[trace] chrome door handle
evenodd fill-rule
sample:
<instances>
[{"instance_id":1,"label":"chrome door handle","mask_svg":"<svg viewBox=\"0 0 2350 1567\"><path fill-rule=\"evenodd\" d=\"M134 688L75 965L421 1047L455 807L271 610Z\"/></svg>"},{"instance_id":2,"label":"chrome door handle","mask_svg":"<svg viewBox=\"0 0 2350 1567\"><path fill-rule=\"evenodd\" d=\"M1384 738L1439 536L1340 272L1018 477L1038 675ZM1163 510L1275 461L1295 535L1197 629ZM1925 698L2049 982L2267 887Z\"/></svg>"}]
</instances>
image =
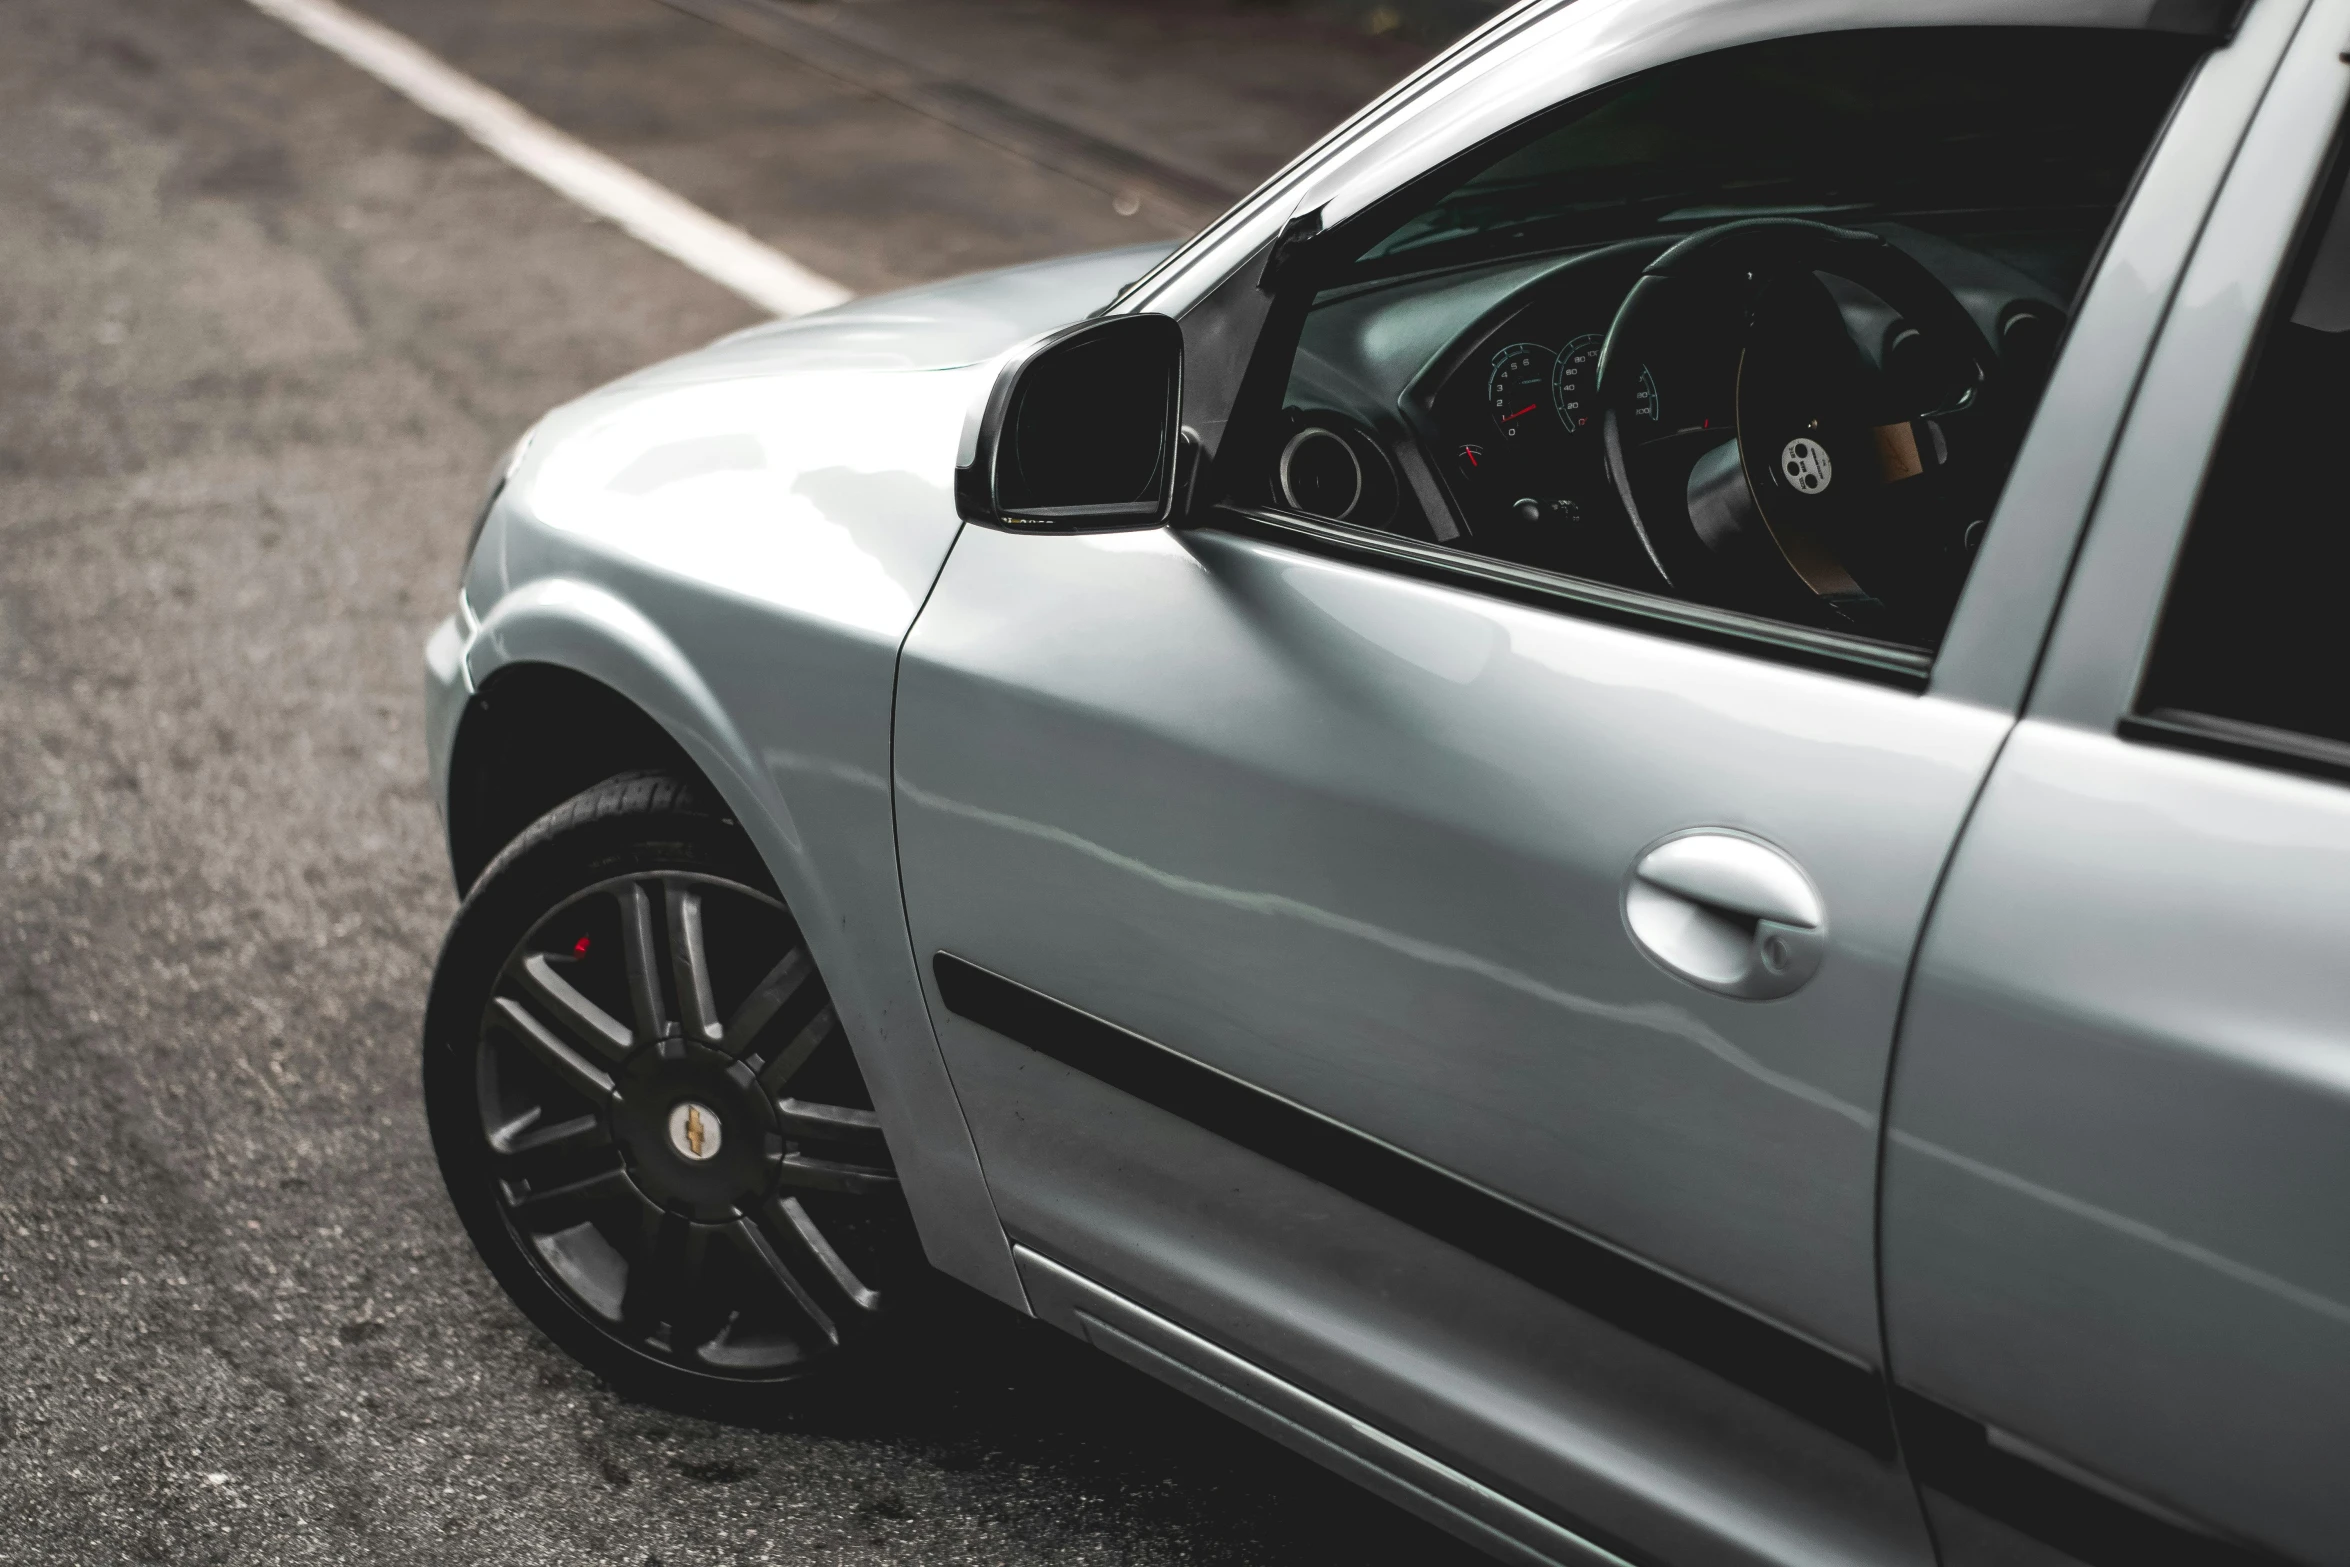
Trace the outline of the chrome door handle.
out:
<instances>
[{"instance_id":1,"label":"chrome door handle","mask_svg":"<svg viewBox=\"0 0 2350 1567\"><path fill-rule=\"evenodd\" d=\"M1729 996L1759 1000L1784 996L1803 986L1819 968L1826 950L1826 915L1820 896L1802 870L1781 851L1754 838L1722 830L1695 830L1663 840L1640 857L1624 887L1624 918L1635 944L1658 965L1688 982Z\"/></svg>"}]
</instances>

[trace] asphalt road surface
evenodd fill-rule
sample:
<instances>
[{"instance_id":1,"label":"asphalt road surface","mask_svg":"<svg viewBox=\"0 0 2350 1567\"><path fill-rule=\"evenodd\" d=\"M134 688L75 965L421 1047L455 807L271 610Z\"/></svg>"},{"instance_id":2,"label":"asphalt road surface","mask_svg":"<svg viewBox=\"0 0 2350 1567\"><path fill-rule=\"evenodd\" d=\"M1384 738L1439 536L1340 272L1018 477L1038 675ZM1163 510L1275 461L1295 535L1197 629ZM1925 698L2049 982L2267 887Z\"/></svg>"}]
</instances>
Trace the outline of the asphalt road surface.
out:
<instances>
[{"instance_id":1,"label":"asphalt road surface","mask_svg":"<svg viewBox=\"0 0 2350 1567\"><path fill-rule=\"evenodd\" d=\"M742 302L578 210L239 0L9 0L0 73L0 1205L0 1563L337 1563L1448 1563L1458 1551L1397 1513L1048 1330L974 1301L901 1374L749 1431L622 1403L538 1338L491 1285L444 1203L419 1114L415 1054L428 968L453 901L425 782L419 721L419 640L450 603L462 536L494 453L552 402L753 319ZM1151 211L1123 218L1099 187L653 0L362 0L363 6L567 129L859 291L1150 235ZM1266 99L1257 145L1235 148L1231 105L1184 108L1177 44L1212 62L1216 25L1316 59L1324 94L1360 96L1409 63L1408 52L1337 45L1211 5L1119 12L1102 38L1176 28L1148 92L1151 154L1202 179L1245 180L1289 154L1323 110ZM1066 49L1019 52L1057 71L1077 57L1064 3L1003 8L1007 26L1062 27ZM886 44L894 12L877 0L852 19ZM1118 133L1109 97L1094 98L1086 135Z\"/></svg>"}]
</instances>

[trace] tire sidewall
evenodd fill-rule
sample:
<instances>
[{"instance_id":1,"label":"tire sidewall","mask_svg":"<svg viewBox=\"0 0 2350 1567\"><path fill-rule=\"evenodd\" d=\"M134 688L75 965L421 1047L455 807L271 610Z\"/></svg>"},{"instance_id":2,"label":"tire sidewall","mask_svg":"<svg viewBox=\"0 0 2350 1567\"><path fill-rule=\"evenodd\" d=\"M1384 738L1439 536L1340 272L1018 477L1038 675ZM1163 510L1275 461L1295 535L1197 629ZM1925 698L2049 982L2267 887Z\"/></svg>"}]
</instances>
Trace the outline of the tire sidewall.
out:
<instances>
[{"instance_id":1,"label":"tire sidewall","mask_svg":"<svg viewBox=\"0 0 2350 1567\"><path fill-rule=\"evenodd\" d=\"M794 1373L756 1381L702 1374L633 1349L592 1319L543 1273L497 1203L491 1154L480 1127L475 1070L483 1019L500 972L520 942L550 911L597 883L658 871L700 873L735 881L781 901L768 873L738 826L671 779L621 779L588 791L541 819L494 860L467 894L446 936L434 971L423 1032L423 1086L428 1124L442 1177L462 1223L490 1271L521 1311L556 1344L617 1389L646 1401L699 1413L738 1417L773 1397L778 1388L821 1377L846 1356L837 1351Z\"/></svg>"}]
</instances>

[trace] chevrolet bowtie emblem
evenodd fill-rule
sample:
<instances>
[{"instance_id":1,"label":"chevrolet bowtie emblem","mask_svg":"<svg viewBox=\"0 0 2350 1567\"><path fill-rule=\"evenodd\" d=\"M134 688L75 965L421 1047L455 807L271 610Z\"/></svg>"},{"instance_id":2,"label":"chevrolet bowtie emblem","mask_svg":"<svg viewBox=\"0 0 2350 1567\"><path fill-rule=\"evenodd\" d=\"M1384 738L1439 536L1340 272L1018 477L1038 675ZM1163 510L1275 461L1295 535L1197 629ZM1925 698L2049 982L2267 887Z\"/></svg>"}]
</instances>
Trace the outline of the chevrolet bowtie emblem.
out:
<instances>
[{"instance_id":1,"label":"chevrolet bowtie emblem","mask_svg":"<svg viewBox=\"0 0 2350 1567\"><path fill-rule=\"evenodd\" d=\"M722 1131L718 1117L706 1107L693 1101L683 1101L673 1108L668 1121L669 1136L674 1150L682 1157L693 1162L702 1162L714 1157L721 1147Z\"/></svg>"}]
</instances>

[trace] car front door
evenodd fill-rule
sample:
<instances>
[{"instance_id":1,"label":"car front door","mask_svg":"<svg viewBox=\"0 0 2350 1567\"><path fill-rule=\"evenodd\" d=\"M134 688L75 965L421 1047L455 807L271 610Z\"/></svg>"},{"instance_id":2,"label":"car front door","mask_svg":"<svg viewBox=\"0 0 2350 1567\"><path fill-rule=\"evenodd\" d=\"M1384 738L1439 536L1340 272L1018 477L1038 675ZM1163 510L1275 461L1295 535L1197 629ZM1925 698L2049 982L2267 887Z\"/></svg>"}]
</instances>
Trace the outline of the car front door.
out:
<instances>
[{"instance_id":1,"label":"car front door","mask_svg":"<svg viewBox=\"0 0 2350 1567\"><path fill-rule=\"evenodd\" d=\"M1468 556L1410 449L1397 462L1429 538L1389 538L1249 501L1228 433L1213 478L1228 502L1174 529L1056 537L966 528L903 653L894 764L906 910L952 1075L1031 1286L1073 1271L1594 1540L1679 1562L1924 1562L1932 1556L1896 1453L1881 1382L1874 1234L1879 1112L1908 964L1948 851L2004 737L2128 379L2152 329L2143 283L2175 267L2256 89L2249 67L2203 74L2134 203L2111 242L2125 285L2090 293L2056 373L2022 454L1937 662L1934 651ZM2181 51L2153 117L2194 63Z\"/></svg>"},{"instance_id":2,"label":"car front door","mask_svg":"<svg viewBox=\"0 0 2350 1567\"><path fill-rule=\"evenodd\" d=\"M1892 1098L1884 1202L1886 1309L1906 1447L1924 1485L1948 1567L2350 1560L2350 826L2350 669L2342 634L2346 546L2337 436L2350 412L2350 226L2337 131L2350 96L2350 5L2314 5L2219 202L2148 369L2024 722L2005 749L1953 864L1922 950Z\"/></svg>"}]
</instances>

